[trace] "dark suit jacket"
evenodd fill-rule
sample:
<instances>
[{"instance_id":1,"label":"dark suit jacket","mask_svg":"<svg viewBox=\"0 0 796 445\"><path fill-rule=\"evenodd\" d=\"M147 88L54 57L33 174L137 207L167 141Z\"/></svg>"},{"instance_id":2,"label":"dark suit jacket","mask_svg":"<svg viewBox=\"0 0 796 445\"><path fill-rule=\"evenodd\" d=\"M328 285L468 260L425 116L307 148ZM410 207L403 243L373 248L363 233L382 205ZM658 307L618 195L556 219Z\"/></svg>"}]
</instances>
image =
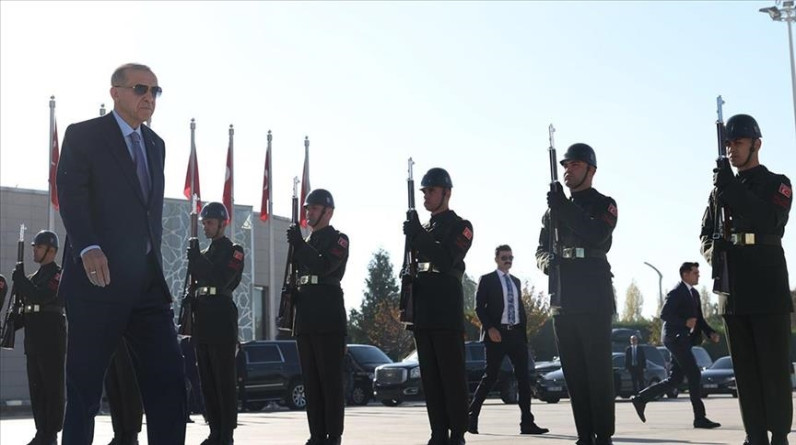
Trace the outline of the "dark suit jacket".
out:
<instances>
[{"instance_id":1,"label":"dark suit jacket","mask_svg":"<svg viewBox=\"0 0 796 445\"><path fill-rule=\"evenodd\" d=\"M499 327L504 309L504 298L500 275L495 271L480 277L477 288L476 297L476 313L482 325L481 336L481 341L489 341L489 337L486 333L489 328L494 327ZM518 294L517 296L520 328L527 341L526 326L527 320L524 306L521 298L522 288L519 279L510 274L510 276L517 289Z\"/></svg>"},{"instance_id":2,"label":"dark suit jacket","mask_svg":"<svg viewBox=\"0 0 796 445\"><path fill-rule=\"evenodd\" d=\"M709 337L714 331L707 323L704 318L701 309L701 302L699 299L695 302L687 286L681 281L675 288L668 293L661 312L661 319L664 321L662 333L662 339L664 342L677 340L687 337L692 345L698 345L702 340L701 334L703 333ZM686 325L686 319L697 317L697 322L693 334Z\"/></svg>"},{"instance_id":3,"label":"dark suit jacket","mask_svg":"<svg viewBox=\"0 0 796 445\"><path fill-rule=\"evenodd\" d=\"M145 125L141 126L151 179L151 193L147 202L143 197L133 161L115 117L110 113L101 117L70 125L66 130L57 173L57 182L60 211L67 234L64 251L63 270L60 290L66 298L82 298L105 301L109 299L133 299L144 291L142 277L146 277L148 265L146 252L148 240L157 259L163 288L169 296L162 270L161 246L165 148L164 141ZM108 260L112 284L103 288L91 285L84 271L80 254L89 245L99 245Z\"/></svg>"},{"instance_id":4,"label":"dark suit jacket","mask_svg":"<svg viewBox=\"0 0 796 445\"><path fill-rule=\"evenodd\" d=\"M637 349L636 351L637 357L636 357L638 365L636 365L643 369L646 369L646 358L644 349L641 345L637 345ZM628 346L625 351L625 369L632 369L632 346Z\"/></svg>"}]
</instances>

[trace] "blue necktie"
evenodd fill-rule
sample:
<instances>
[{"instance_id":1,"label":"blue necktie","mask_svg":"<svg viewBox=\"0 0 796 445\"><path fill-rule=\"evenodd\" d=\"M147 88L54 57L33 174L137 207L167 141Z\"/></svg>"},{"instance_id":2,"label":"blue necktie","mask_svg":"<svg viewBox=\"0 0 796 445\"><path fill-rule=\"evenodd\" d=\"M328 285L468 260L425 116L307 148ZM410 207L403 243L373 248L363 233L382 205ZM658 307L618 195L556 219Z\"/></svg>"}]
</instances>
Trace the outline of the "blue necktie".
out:
<instances>
[{"instance_id":1,"label":"blue necktie","mask_svg":"<svg viewBox=\"0 0 796 445\"><path fill-rule=\"evenodd\" d=\"M137 132L133 132L130 136L132 141L133 160L136 168L137 175L145 202L148 202L151 187L150 182L150 178L147 170L146 161L143 151L140 136Z\"/></svg>"},{"instance_id":2,"label":"blue necktie","mask_svg":"<svg viewBox=\"0 0 796 445\"><path fill-rule=\"evenodd\" d=\"M506 283L508 304L507 308L508 312L507 316L508 324L512 325L516 324L515 311L514 297L513 288L511 281L507 273L504 277Z\"/></svg>"}]
</instances>

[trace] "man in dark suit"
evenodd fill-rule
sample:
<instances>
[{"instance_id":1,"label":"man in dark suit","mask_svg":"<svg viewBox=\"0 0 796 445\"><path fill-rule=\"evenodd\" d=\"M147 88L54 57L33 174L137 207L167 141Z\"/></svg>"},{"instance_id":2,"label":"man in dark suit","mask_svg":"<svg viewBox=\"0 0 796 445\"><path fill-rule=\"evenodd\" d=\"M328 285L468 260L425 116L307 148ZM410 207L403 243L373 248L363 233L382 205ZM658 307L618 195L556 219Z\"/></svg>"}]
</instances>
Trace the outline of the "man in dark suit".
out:
<instances>
[{"instance_id":1,"label":"man in dark suit","mask_svg":"<svg viewBox=\"0 0 796 445\"><path fill-rule=\"evenodd\" d=\"M702 342L702 334L707 335L715 344L720 340L719 334L707 324L702 314L699 294L695 287L699 280L699 270L697 262L684 262L679 270L682 281L668 294L661 311L661 319L663 320L662 341L672 354L672 371L668 378L643 390L631 400L641 420L646 423L646 418L644 413L646 404L681 384L684 377L688 379L689 393L695 419L693 423L694 428L702 428L709 429L719 427L719 423L713 422L706 417L705 408L701 398L701 373L691 349Z\"/></svg>"},{"instance_id":2,"label":"man in dark suit","mask_svg":"<svg viewBox=\"0 0 796 445\"><path fill-rule=\"evenodd\" d=\"M144 413L140 393L136 379L135 372L126 341L122 340L113 355L105 377L104 383L114 434L113 440L108 445L138 445L138 434L141 430Z\"/></svg>"},{"instance_id":3,"label":"man in dark suit","mask_svg":"<svg viewBox=\"0 0 796 445\"><path fill-rule=\"evenodd\" d=\"M161 89L153 72L144 65L128 64L117 68L111 77L110 94L114 101L114 111L101 117L70 125L66 130L57 176L60 211L67 232L62 279L59 292L64 297L69 328L66 365L67 403L62 443L83 445L93 442L94 416L98 412L104 376L112 355L123 336L127 341L141 393L147 420L148 444L176 444L185 442L185 390L182 361L175 330L171 296L163 273L161 252L165 146L163 140L143 123L151 118Z\"/></svg>"},{"instance_id":4,"label":"man in dark suit","mask_svg":"<svg viewBox=\"0 0 796 445\"><path fill-rule=\"evenodd\" d=\"M634 393L637 393L645 387L644 372L646 368L646 358L644 349L638 346L638 337L633 334L630 338L631 345L626 348L625 353L625 368L630 372Z\"/></svg>"},{"instance_id":5,"label":"man in dark suit","mask_svg":"<svg viewBox=\"0 0 796 445\"><path fill-rule=\"evenodd\" d=\"M520 434L544 434L550 430L536 426L531 409L531 391L529 379L527 337L526 327L527 317L521 295L521 285L519 279L508 274L513 262L512 249L507 245L499 245L495 251L496 271L482 276L479 281L476 294L476 312L482 325L481 338L486 350L486 370L469 406L469 414L468 431L472 434L478 434L478 417L483 403L488 393L496 383L503 359L507 354L512 363L517 381L521 414Z\"/></svg>"}]
</instances>

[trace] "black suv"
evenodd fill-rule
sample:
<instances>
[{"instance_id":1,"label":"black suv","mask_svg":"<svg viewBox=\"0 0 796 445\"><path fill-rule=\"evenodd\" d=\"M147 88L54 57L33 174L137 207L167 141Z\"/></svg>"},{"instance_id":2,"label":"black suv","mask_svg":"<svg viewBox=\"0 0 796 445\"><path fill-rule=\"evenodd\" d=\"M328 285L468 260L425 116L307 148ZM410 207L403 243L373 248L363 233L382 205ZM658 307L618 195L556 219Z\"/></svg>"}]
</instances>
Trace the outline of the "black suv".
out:
<instances>
[{"instance_id":1,"label":"black suv","mask_svg":"<svg viewBox=\"0 0 796 445\"><path fill-rule=\"evenodd\" d=\"M296 342L291 340L279 340L275 341L250 341L240 345L245 358L245 369L238 369L238 383L239 391L238 398L244 410L259 411L270 401L275 401L294 410L305 409L306 403ZM241 359L237 363L243 363Z\"/></svg>"},{"instance_id":2,"label":"black suv","mask_svg":"<svg viewBox=\"0 0 796 445\"><path fill-rule=\"evenodd\" d=\"M349 344L347 353L351 359L351 369L353 384L353 388L348 391L349 403L355 405L366 405L373 397L374 390L373 385L376 367L394 362L381 350L377 346L357 344Z\"/></svg>"},{"instance_id":3,"label":"black suv","mask_svg":"<svg viewBox=\"0 0 796 445\"><path fill-rule=\"evenodd\" d=\"M420 370L416 350L400 362L392 363L379 366L375 369L374 388L374 394L376 399L386 406L397 406L405 400L423 400L424 396L420 376ZM474 393L486 368L485 349L481 342L472 341L465 343L465 363L469 390L471 395ZM505 357L502 364L498 379L493 391L498 393L505 404L518 403L517 385L509 359Z\"/></svg>"}]
</instances>

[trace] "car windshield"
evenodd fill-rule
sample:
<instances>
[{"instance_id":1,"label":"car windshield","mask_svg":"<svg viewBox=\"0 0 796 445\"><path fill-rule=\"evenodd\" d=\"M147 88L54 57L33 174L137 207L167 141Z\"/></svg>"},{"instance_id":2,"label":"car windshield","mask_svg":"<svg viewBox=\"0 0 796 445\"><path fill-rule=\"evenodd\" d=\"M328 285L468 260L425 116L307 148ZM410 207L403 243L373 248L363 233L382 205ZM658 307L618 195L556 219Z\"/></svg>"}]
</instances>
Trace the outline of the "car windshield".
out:
<instances>
[{"instance_id":1,"label":"car windshield","mask_svg":"<svg viewBox=\"0 0 796 445\"><path fill-rule=\"evenodd\" d=\"M732 369L732 361L730 357L729 356L725 356L720 358L714 362L710 369Z\"/></svg>"},{"instance_id":2,"label":"car windshield","mask_svg":"<svg viewBox=\"0 0 796 445\"><path fill-rule=\"evenodd\" d=\"M402 360L404 361L408 361L419 362L418 358L418 354L417 351L414 351L411 353Z\"/></svg>"},{"instance_id":3,"label":"car windshield","mask_svg":"<svg viewBox=\"0 0 796 445\"><path fill-rule=\"evenodd\" d=\"M354 357L354 358L358 363L367 364L377 364L392 363L392 360L382 351L377 347L362 345L356 345L358 346L350 345L349 350Z\"/></svg>"}]
</instances>

